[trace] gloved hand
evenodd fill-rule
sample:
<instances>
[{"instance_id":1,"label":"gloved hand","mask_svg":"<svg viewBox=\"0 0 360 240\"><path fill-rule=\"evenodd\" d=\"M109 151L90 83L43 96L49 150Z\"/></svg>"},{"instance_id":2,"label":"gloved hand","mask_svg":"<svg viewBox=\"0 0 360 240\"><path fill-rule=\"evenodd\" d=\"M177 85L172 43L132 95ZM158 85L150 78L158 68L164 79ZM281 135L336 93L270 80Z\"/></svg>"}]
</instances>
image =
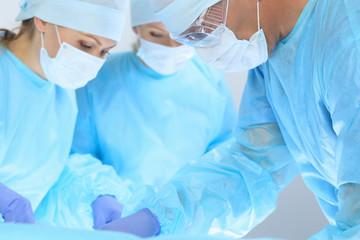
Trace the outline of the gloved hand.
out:
<instances>
[{"instance_id":1,"label":"gloved hand","mask_svg":"<svg viewBox=\"0 0 360 240\"><path fill-rule=\"evenodd\" d=\"M152 214L150 210L144 209L136 213L127 217L114 221L104 226L101 230L116 231L132 234L143 238L157 236L160 232L160 225L157 218Z\"/></svg>"},{"instance_id":2,"label":"gloved hand","mask_svg":"<svg viewBox=\"0 0 360 240\"><path fill-rule=\"evenodd\" d=\"M5 222L20 223L27 223L34 224L34 214L31 205L30 201L12 190L8 188L4 185L0 183L0 212Z\"/></svg>"},{"instance_id":3,"label":"gloved hand","mask_svg":"<svg viewBox=\"0 0 360 240\"><path fill-rule=\"evenodd\" d=\"M115 197L108 195L101 195L93 202L91 206L92 206L94 222L94 229L99 229L105 225L113 221L121 218L123 207L123 205L115 199Z\"/></svg>"}]
</instances>

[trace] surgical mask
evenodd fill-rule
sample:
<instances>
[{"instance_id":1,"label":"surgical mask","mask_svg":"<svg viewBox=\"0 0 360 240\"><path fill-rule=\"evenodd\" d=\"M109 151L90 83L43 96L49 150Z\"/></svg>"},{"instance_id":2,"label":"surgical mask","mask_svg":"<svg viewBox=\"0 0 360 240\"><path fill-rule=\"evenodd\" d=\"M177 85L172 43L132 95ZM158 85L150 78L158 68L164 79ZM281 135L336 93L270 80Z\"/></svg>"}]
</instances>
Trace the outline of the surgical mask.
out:
<instances>
[{"instance_id":1,"label":"surgical mask","mask_svg":"<svg viewBox=\"0 0 360 240\"><path fill-rule=\"evenodd\" d=\"M194 24L186 31L178 37L172 37L182 42L186 42L196 47L198 53L206 62L215 67L226 72L239 72L246 71L258 66L267 61L268 57L268 49L265 35L263 31L260 27L259 1L257 1L257 8L258 30L249 40L238 40L235 35L230 29L226 27L226 23L228 6L228 0L223 0L204 12ZM202 30L199 32L191 32L191 29ZM214 22L208 22L210 18Z\"/></svg>"},{"instance_id":2,"label":"surgical mask","mask_svg":"<svg viewBox=\"0 0 360 240\"><path fill-rule=\"evenodd\" d=\"M64 42L62 44L61 42L57 26L55 25L57 35L60 47L57 54L55 58L51 58L48 53L44 46L43 33L41 33L41 41L42 45L40 57L40 62L45 75L49 81L63 88L68 89L77 89L85 86L88 82L96 77L98 72L102 66L104 64L105 60L94 56L76 48Z\"/></svg>"},{"instance_id":3,"label":"surgical mask","mask_svg":"<svg viewBox=\"0 0 360 240\"><path fill-rule=\"evenodd\" d=\"M149 67L158 73L162 75L171 75L176 73L188 63L194 55L194 49L191 47L183 45L178 47L170 47L148 41L144 39L140 38L140 47L136 55Z\"/></svg>"},{"instance_id":4,"label":"surgical mask","mask_svg":"<svg viewBox=\"0 0 360 240\"><path fill-rule=\"evenodd\" d=\"M245 40L238 40L235 35L230 29L225 26L224 31L221 35L220 42L216 46L208 48L195 48L199 54L206 62L215 67L226 72L240 72L249 70L258 66L267 61L268 57L268 50L266 38L264 33L262 29L260 29L259 4L259 0L257 3L258 27L258 31L251 37L249 41Z\"/></svg>"}]
</instances>

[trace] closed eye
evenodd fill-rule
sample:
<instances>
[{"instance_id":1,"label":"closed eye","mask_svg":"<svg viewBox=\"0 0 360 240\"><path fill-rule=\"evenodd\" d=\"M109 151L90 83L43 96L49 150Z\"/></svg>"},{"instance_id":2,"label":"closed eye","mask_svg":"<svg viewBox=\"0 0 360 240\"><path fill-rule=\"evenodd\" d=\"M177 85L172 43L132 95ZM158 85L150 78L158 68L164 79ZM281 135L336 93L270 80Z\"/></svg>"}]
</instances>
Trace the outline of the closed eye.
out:
<instances>
[{"instance_id":1,"label":"closed eye","mask_svg":"<svg viewBox=\"0 0 360 240\"><path fill-rule=\"evenodd\" d=\"M159 34L154 32L152 32L150 33L152 37L161 38L165 36L163 34Z\"/></svg>"},{"instance_id":2,"label":"closed eye","mask_svg":"<svg viewBox=\"0 0 360 240\"><path fill-rule=\"evenodd\" d=\"M90 46L82 42L80 42L81 47L85 49L90 49L93 47L91 46Z\"/></svg>"},{"instance_id":3,"label":"closed eye","mask_svg":"<svg viewBox=\"0 0 360 240\"><path fill-rule=\"evenodd\" d=\"M102 50L101 53L101 57L105 56L109 56L110 55L109 51Z\"/></svg>"}]
</instances>

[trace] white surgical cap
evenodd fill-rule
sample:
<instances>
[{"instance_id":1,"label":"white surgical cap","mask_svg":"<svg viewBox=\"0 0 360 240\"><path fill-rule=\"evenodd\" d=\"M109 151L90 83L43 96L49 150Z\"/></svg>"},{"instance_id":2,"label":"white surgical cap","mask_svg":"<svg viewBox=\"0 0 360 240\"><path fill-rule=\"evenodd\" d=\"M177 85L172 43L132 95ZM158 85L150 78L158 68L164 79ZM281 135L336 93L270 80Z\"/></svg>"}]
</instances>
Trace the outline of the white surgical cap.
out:
<instances>
[{"instance_id":1,"label":"white surgical cap","mask_svg":"<svg viewBox=\"0 0 360 240\"><path fill-rule=\"evenodd\" d=\"M29 19L36 16L42 20L50 23L69 28L83 32L96 35L117 41L120 41L126 17L126 13L128 5L128 0L21 0L20 3L21 10L16 19L18 21Z\"/></svg>"},{"instance_id":2,"label":"white surgical cap","mask_svg":"<svg viewBox=\"0 0 360 240\"><path fill-rule=\"evenodd\" d=\"M153 10L157 16L164 24L169 30L172 34L178 35L182 33L191 26L204 10L219 2L221 0L149 0L153 8Z\"/></svg>"},{"instance_id":3,"label":"white surgical cap","mask_svg":"<svg viewBox=\"0 0 360 240\"><path fill-rule=\"evenodd\" d=\"M161 22L152 10L151 6L148 0L131 0L131 21L132 27L140 26L141 25L156 22Z\"/></svg>"}]
</instances>

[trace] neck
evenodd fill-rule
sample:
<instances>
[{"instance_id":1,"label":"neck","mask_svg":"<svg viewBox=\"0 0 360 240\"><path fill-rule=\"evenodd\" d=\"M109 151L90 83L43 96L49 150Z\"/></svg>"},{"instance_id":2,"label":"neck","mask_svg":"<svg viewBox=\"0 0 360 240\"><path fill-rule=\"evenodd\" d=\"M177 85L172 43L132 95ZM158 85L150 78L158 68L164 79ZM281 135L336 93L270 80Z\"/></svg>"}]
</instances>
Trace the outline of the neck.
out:
<instances>
[{"instance_id":1,"label":"neck","mask_svg":"<svg viewBox=\"0 0 360 240\"><path fill-rule=\"evenodd\" d=\"M28 34L24 34L9 44L8 49L21 61L26 65L34 72L41 77L45 79L46 79L46 77L42 69L40 62L40 57L41 43L40 34L35 32L33 38L30 38Z\"/></svg>"},{"instance_id":2,"label":"neck","mask_svg":"<svg viewBox=\"0 0 360 240\"><path fill-rule=\"evenodd\" d=\"M295 26L298 20L308 1L309 0L270 0L266 1L260 1L261 8L260 13L262 16L262 25L267 38L269 50L270 54L272 51L280 41L284 39L291 33Z\"/></svg>"}]
</instances>

